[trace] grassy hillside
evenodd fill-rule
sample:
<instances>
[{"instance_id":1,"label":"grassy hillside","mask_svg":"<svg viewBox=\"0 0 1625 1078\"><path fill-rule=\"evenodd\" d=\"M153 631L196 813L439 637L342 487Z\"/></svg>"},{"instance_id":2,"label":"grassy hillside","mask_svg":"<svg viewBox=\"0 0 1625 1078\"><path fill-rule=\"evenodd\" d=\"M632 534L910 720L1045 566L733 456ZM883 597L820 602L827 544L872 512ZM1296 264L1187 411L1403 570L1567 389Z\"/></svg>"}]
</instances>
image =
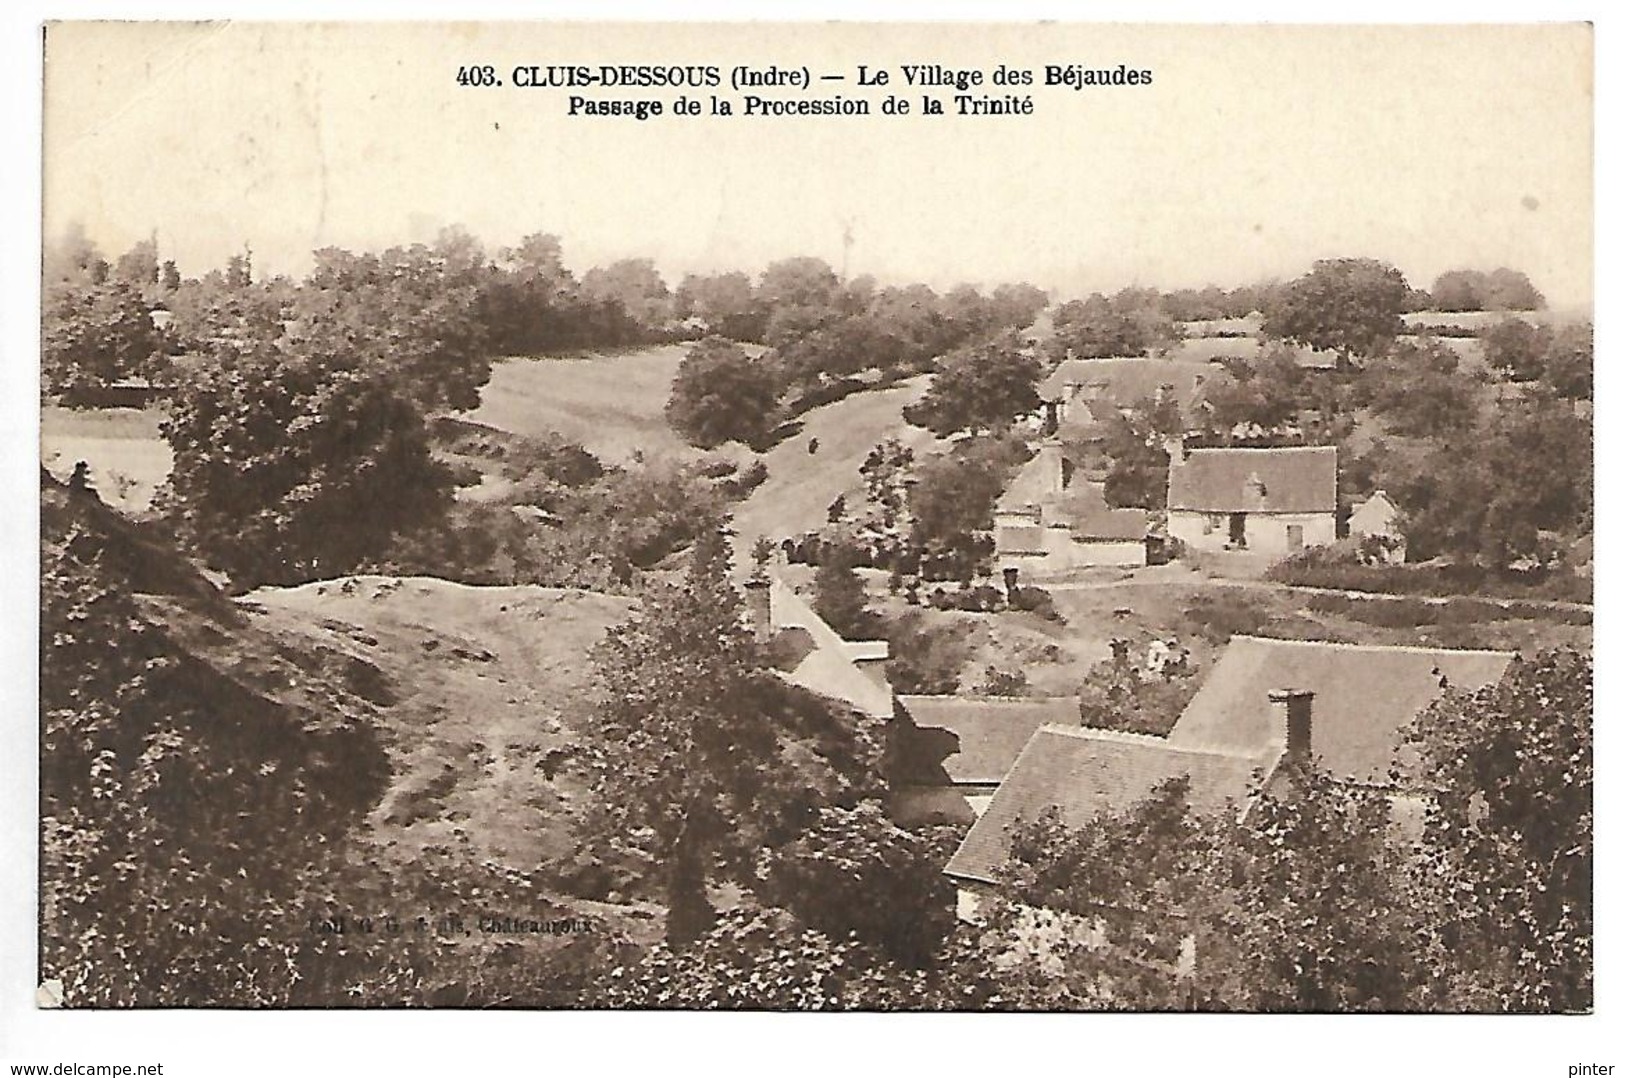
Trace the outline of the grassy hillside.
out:
<instances>
[{"instance_id":1,"label":"grassy hillside","mask_svg":"<svg viewBox=\"0 0 1625 1078\"><path fill-rule=\"evenodd\" d=\"M734 519L740 551L746 551L756 536L789 536L816 529L827 523L827 507L838 495L861 486L860 467L872 448L887 437L895 437L918 450L935 439L928 431L908 425L902 418L903 408L923 396L929 379L921 376L882 390L862 392L813 410L800 417L800 432L775 446L764 455L769 477L737 508ZM816 439L817 453L809 453L809 445Z\"/></svg>"},{"instance_id":2,"label":"grassy hillside","mask_svg":"<svg viewBox=\"0 0 1625 1078\"><path fill-rule=\"evenodd\" d=\"M680 344L653 347L625 353L574 358L512 358L496 363L490 382L482 390L480 406L466 417L477 422L524 435L538 435L553 431L579 443L610 463L624 462L638 449L649 457L693 452L667 424L663 413L675 373L688 347Z\"/></svg>"}]
</instances>

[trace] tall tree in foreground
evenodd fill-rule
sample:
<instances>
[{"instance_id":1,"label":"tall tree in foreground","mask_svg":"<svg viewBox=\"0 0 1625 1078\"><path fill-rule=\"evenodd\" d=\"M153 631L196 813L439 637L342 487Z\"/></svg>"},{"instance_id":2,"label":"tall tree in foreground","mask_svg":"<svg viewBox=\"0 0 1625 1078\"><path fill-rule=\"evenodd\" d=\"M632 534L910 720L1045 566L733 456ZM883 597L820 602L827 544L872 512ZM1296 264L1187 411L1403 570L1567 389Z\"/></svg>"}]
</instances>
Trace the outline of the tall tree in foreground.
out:
<instances>
[{"instance_id":1,"label":"tall tree in foreground","mask_svg":"<svg viewBox=\"0 0 1625 1078\"><path fill-rule=\"evenodd\" d=\"M1514 663L1500 683L1469 696L1449 695L1417 720L1410 736L1418 751L1416 771L1439 789L1425 824L1424 858L1411 875L1421 905L1430 912L1428 932L1414 942L1426 959L1450 972L1442 1008L1481 1011L1586 1011L1593 1006L1593 800L1592 665L1589 657L1563 649Z\"/></svg>"},{"instance_id":2,"label":"tall tree in foreground","mask_svg":"<svg viewBox=\"0 0 1625 1078\"><path fill-rule=\"evenodd\" d=\"M728 548L720 533L712 531L698 543L682 584L656 587L629 622L610 631L595 660L602 701L592 754L595 786L605 815L600 825L609 841L642 846L639 851L665 872L667 943L680 948L703 935L716 920L705 886L718 850L750 815L776 751L775 729L756 689L758 669L754 644L741 619L742 601L728 580Z\"/></svg>"}]
</instances>

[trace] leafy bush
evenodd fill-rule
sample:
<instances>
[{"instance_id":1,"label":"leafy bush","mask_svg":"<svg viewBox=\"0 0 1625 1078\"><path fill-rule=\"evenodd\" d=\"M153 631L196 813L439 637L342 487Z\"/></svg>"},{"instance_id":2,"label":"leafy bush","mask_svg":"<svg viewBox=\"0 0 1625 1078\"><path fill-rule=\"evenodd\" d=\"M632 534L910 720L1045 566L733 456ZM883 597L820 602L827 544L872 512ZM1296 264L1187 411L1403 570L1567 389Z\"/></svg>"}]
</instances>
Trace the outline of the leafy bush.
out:
<instances>
[{"instance_id":1,"label":"leafy bush","mask_svg":"<svg viewBox=\"0 0 1625 1078\"><path fill-rule=\"evenodd\" d=\"M1253 602L1238 593L1228 591L1217 595L1199 597L1184 612L1185 619L1194 625L1199 636L1212 643L1223 644L1235 635L1253 635L1269 621L1269 614Z\"/></svg>"},{"instance_id":2,"label":"leafy bush","mask_svg":"<svg viewBox=\"0 0 1625 1078\"><path fill-rule=\"evenodd\" d=\"M950 592L939 587L933 590L928 599L931 606L937 609L984 613L997 611L1004 608L1005 598L1002 589L986 584L962 586L957 590Z\"/></svg>"},{"instance_id":3,"label":"leafy bush","mask_svg":"<svg viewBox=\"0 0 1625 1078\"><path fill-rule=\"evenodd\" d=\"M1060 624L1065 624L1065 618L1056 607L1053 595L1045 589L1031 586L1019 586L1014 589L1009 597L1009 604L1012 609L1033 613L1047 620Z\"/></svg>"},{"instance_id":4,"label":"leafy bush","mask_svg":"<svg viewBox=\"0 0 1625 1078\"><path fill-rule=\"evenodd\" d=\"M958 691L960 671L970 656L967 627L948 624L928 625L923 614L912 612L890 622L884 629L892 657L887 668L889 681L896 692L907 694L947 695Z\"/></svg>"},{"instance_id":5,"label":"leafy bush","mask_svg":"<svg viewBox=\"0 0 1625 1078\"><path fill-rule=\"evenodd\" d=\"M990 665L985 669L981 683L973 691L978 695L1006 697L1028 696L1031 687L1024 671L1020 670L1008 671Z\"/></svg>"}]
</instances>

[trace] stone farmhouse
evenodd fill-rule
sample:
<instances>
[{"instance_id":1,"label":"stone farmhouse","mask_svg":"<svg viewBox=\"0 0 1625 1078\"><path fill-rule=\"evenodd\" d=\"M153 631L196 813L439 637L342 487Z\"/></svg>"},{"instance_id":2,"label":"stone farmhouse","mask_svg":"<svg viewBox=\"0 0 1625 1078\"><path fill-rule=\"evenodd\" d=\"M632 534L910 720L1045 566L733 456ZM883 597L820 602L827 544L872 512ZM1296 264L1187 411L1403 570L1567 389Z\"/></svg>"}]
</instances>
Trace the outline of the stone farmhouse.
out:
<instances>
[{"instance_id":1,"label":"stone farmhouse","mask_svg":"<svg viewBox=\"0 0 1625 1078\"><path fill-rule=\"evenodd\" d=\"M1150 518L1145 510L1111 508L1106 503L1102 485L1077 477L1057 438L1044 439L1033 459L1024 465L996 505L994 515L995 560L998 572L1016 568L1023 579L1050 579L1074 569L1099 566L1134 567L1147 564L1146 537Z\"/></svg>"},{"instance_id":2,"label":"stone farmhouse","mask_svg":"<svg viewBox=\"0 0 1625 1078\"><path fill-rule=\"evenodd\" d=\"M1215 551L1246 550L1284 557L1310 546L1331 544L1337 537L1338 452L1335 447L1221 448L1186 450L1181 442L1171 442L1167 501L1168 533L1190 549Z\"/></svg>"}]
</instances>

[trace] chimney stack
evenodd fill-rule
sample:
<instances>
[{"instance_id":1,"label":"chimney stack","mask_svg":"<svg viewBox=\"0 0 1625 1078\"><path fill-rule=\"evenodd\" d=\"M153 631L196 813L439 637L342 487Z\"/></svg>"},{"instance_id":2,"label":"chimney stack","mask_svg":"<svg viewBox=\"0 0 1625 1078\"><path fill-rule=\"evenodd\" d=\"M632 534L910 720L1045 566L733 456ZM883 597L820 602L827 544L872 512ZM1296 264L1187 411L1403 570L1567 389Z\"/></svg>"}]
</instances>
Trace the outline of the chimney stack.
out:
<instances>
[{"instance_id":1,"label":"chimney stack","mask_svg":"<svg viewBox=\"0 0 1625 1078\"><path fill-rule=\"evenodd\" d=\"M1181 434L1168 436L1163 439L1164 448L1169 457L1171 464L1183 464L1186 459L1185 436Z\"/></svg>"},{"instance_id":2,"label":"chimney stack","mask_svg":"<svg viewBox=\"0 0 1625 1078\"><path fill-rule=\"evenodd\" d=\"M1314 693L1308 690L1284 688L1269 691L1268 695L1277 730L1284 733L1287 759L1296 763L1307 765L1311 757L1312 721L1312 705Z\"/></svg>"},{"instance_id":3,"label":"chimney stack","mask_svg":"<svg viewBox=\"0 0 1625 1078\"><path fill-rule=\"evenodd\" d=\"M771 600L771 581L764 576L753 576L744 583L745 620L757 643L764 645L770 642L773 635Z\"/></svg>"}]
</instances>

